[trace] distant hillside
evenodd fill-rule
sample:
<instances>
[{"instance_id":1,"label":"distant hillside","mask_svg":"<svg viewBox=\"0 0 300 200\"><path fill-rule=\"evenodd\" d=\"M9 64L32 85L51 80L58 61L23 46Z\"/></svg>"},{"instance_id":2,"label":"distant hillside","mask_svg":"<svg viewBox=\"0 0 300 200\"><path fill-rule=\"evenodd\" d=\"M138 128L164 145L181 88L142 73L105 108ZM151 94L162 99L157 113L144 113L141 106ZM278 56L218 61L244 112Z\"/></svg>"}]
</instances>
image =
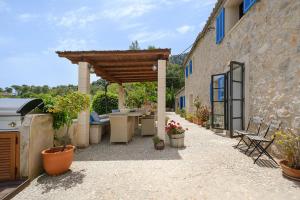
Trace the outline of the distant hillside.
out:
<instances>
[{"instance_id":1,"label":"distant hillside","mask_svg":"<svg viewBox=\"0 0 300 200\"><path fill-rule=\"evenodd\" d=\"M169 63L175 64L182 65L186 56L189 54L187 53L183 53L185 54L177 55L173 55L171 56L169 61L171 62Z\"/></svg>"}]
</instances>

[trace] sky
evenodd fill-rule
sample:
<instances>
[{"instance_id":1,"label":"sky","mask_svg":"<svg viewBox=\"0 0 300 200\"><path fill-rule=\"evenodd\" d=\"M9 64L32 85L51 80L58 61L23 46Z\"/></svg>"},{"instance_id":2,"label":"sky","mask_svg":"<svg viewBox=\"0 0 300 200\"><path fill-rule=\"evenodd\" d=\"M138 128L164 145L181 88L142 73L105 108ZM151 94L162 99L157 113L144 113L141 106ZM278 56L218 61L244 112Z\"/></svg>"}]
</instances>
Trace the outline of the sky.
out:
<instances>
[{"instance_id":1,"label":"sky","mask_svg":"<svg viewBox=\"0 0 300 200\"><path fill-rule=\"evenodd\" d=\"M0 87L4 88L13 85L46 85L53 86L67 84L77 84L77 66L65 59L58 57L55 51L72 50L127 50L132 41L137 40L142 48L146 48L150 45L162 48L171 48L173 55L180 53L192 44L204 26L217 0L25 0L0 0ZM98 80L94 75L91 80Z\"/></svg>"}]
</instances>

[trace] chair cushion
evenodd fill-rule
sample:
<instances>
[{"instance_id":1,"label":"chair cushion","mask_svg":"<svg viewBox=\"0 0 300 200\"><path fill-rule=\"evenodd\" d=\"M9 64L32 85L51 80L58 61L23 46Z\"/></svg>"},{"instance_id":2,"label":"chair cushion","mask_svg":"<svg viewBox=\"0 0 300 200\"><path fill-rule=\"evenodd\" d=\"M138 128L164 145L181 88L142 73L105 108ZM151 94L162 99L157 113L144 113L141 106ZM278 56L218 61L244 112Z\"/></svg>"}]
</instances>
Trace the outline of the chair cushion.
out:
<instances>
[{"instance_id":1,"label":"chair cushion","mask_svg":"<svg viewBox=\"0 0 300 200\"><path fill-rule=\"evenodd\" d=\"M100 122L101 119L98 114L94 111L92 113L91 111L91 116L92 122Z\"/></svg>"}]
</instances>

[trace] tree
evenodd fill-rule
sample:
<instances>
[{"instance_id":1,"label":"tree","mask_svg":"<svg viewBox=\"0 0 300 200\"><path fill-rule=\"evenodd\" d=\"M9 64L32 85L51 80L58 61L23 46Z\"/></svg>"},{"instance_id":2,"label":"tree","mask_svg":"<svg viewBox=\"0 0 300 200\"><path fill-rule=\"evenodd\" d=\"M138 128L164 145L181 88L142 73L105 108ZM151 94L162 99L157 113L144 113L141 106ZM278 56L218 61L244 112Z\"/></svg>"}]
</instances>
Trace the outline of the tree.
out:
<instances>
[{"instance_id":1,"label":"tree","mask_svg":"<svg viewBox=\"0 0 300 200\"><path fill-rule=\"evenodd\" d=\"M13 89L9 87L6 87L5 90L5 92L10 93L12 93Z\"/></svg>"},{"instance_id":2,"label":"tree","mask_svg":"<svg viewBox=\"0 0 300 200\"><path fill-rule=\"evenodd\" d=\"M139 44L137 40L136 40L134 41L133 41L129 47L129 50L140 50L141 48L140 49Z\"/></svg>"}]
</instances>

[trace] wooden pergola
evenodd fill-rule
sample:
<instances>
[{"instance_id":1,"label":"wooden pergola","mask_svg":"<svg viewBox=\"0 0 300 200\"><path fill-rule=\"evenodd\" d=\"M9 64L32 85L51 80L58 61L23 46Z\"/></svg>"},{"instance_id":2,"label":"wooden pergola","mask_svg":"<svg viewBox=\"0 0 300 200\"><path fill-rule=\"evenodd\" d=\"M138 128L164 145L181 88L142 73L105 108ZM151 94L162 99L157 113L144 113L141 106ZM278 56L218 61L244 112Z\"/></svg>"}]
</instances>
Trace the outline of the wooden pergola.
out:
<instances>
[{"instance_id":1,"label":"wooden pergola","mask_svg":"<svg viewBox=\"0 0 300 200\"><path fill-rule=\"evenodd\" d=\"M112 83L119 83L119 84L131 82L140 82L157 81L157 70L153 71L153 66L157 66L157 60L168 60L170 53L171 49L156 49L154 50L137 50L115 51L58 51L57 53L60 57L64 57L70 60L73 64L77 64L80 62L87 62L92 65L96 75Z\"/></svg>"},{"instance_id":2,"label":"wooden pergola","mask_svg":"<svg viewBox=\"0 0 300 200\"><path fill-rule=\"evenodd\" d=\"M158 82L157 93L158 98L157 103L157 134L161 139L165 139L165 107L166 75L166 68L171 50L169 49L155 49L153 50L126 50L122 51L118 50L114 51L57 51L58 56L66 58L74 64L78 64L78 90L83 93L90 94L90 73L92 72L111 83L119 83L119 109L124 108L125 104L125 93L122 83L139 82L149 82L156 81ZM78 140L77 142L79 147L87 147L89 144L89 121L90 111L88 110L81 112L78 118Z\"/></svg>"}]
</instances>

